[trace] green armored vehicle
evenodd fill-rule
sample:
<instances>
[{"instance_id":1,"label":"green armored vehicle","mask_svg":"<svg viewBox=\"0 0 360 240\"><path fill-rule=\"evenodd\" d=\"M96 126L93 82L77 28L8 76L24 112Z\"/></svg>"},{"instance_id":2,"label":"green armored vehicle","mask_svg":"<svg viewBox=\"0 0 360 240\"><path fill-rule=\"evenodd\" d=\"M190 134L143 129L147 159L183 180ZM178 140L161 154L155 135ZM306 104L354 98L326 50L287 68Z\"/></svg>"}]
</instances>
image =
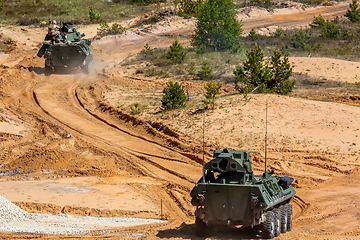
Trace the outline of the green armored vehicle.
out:
<instances>
[{"instance_id":1,"label":"green armored vehicle","mask_svg":"<svg viewBox=\"0 0 360 240\"><path fill-rule=\"evenodd\" d=\"M196 234L203 237L207 232L208 225L239 225L253 227L260 226L263 238L273 238L292 229L292 206L290 202L296 193L294 189L291 185L293 179L287 176L283 177L273 176L274 171L266 171L261 175L254 175L252 168L252 164L250 160L248 151L233 151L226 148L223 150L216 150L213 155L213 159L204 166L204 175L195 186L190 193L192 198L191 203L196 206L195 219Z\"/></svg>"},{"instance_id":2,"label":"green armored vehicle","mask_svg":"<svg viewBox=\"0 0 360 240\"><path fill-rule=\"evenodd\" d=\"M49 33L45 38L45 40L49 40L49 42L44 42L37 54L38 57L45 57L45 73L48 73L60 67L71 68L81 68L85 73L89 74L93 67L93 55L89 52L91 52L93 48L90 39L82 39L86 35L77 31L77 30L81 25L76 28L69 27L73 24L67 23L63 23L63 25L60 29L60 33L56 36L49 36Z\"/></svg>"}]
</instances>

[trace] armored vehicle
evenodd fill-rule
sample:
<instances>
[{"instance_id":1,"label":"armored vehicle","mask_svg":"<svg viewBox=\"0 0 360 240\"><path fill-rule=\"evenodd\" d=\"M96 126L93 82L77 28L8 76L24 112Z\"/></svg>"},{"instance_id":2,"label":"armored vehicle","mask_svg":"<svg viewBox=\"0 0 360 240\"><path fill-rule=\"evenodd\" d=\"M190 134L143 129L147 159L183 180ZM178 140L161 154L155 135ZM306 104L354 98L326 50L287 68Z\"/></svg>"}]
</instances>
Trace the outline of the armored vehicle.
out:
<instances>
[{"instance_id":1,"label":"armored vehicle","mask_svg":"<svg viewBox=\"0 0 360 240\"><path fill-rule=\"evenodd\" d=\"M252 164L250 160L248 151L233 151L226 148L223 150L216 150L213 154L213 159L204 166L203 171L203 175L192 190L190 194L192 198L191 202L193 206L196 206L195 215L195 220L196 234L203 237L207 232L208 225L237 225L248 226L252 228L257 226L261 228L263 238L273 238L292 229L292 206L290 203L296 192L291 185L293 179L287 176L281 177L273 175L274 171L267 170L261 175L254 175L252 168Z\"/></svg>"},{"instance_id":2,"label":"armored vehicle","mask_svg":"<svg viewBox=\"0 0 360 240\"><path fill-rule=\"evenodd\" d=\"M60 30L60 34L54 37L47 35L44 41L49 40L49 42L44 42L37 54L38 57L45 57L45 73L49 73L59 67L64 67L79 68L83 69L85 73L89 74L91 72L93 65L93 55L89 52L91 52L93 48L90 39L82 39L86 35L77 31L77 30L81 25L76 28L71 28L72 24L64 23Z\"/></svg>"}]
</instances>

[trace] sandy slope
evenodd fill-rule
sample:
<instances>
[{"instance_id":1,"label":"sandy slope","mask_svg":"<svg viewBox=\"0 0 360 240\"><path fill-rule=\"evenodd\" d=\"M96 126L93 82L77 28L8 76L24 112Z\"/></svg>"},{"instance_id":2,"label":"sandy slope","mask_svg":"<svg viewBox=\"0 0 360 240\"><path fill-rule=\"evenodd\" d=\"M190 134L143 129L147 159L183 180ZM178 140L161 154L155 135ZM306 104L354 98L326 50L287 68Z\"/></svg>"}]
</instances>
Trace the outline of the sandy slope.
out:
<instances>
[{"instance_id":1,"label":"sandy slope","mask_svg":"<svg viewBox=\"0 0 360 240\"><path fill-rule=\"evenodd\" d=\"M164 118L159 122L145 121L122 112L116 108L118 102L127 100L118 92L136 92L160 94L165 82L143 79L137 80L121 76L118 63L124 58L141 50L146 43L164 46L172 42L174 36L188 34L193 25L191 21L178 22L159 23L156 29L107 38L94 42L95 70L88 76L82 74L63 72L44 77L43 60L34 57L39 43L39 30L17 30L16 34L10 34L6 28L1 28L4 34L12 35L18 42L20 51L1 58L0 93L0 161L2 172L0 194L30 211L59 213L60 212L90 215L160 217L160 201L169 223L155 228L143 227L116 229L110 237L117 238L126 234L140 233L149 239L160 238L194 239L193 226L193 208L190 204L189 191L201 173L201 118L196 117L184 119L181 110L179 116ZM211 150L218 145L251 150L255 170L262 171L264 163L264 115L266 99L269 104L269 165L279 174L285 174L296 178L297 196L294 200L295 216L293 231L279 236L280 239L293 239L356 238L359 234L359 152L359 108L348 105L271 95L253 95L247 103L235 96L224 97L219 103L223 107L207 114L206 160L210 159ZM329 80L356 82L359 63L329 59L310 58L291 58L295 72L305 72L314 77ZM294 9L284 14L255 13L245 18L246 28L256 27L304 25L312 20L314 15L326 13L344 14L345 4L332 7L312 9L306 12ZM255 238L245 229L229 229L217 234L218 239L227 239L240 234L246 238ZM191 94L201 94L203 90L202 84L191 84ZM96 25L83 28L89 37L96 31ZM111 92L113 86L118 86L117 93ZM14 237L11 233L3 236Z\"/></svg>"}]
</instances>

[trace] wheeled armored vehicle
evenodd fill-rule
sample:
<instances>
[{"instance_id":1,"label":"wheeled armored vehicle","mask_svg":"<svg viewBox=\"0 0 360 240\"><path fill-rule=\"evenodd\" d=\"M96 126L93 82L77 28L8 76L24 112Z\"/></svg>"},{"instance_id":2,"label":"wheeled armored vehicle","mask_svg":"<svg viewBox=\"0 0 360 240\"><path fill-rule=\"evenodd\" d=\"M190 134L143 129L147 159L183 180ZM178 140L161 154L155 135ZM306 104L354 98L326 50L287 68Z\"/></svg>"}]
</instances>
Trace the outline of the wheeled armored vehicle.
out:
<instances>
[{"instance_id":1,"label":"wheeled armored vehicle","mask_svg":"<svg viewBox=\"0 0 360 240\"><path fill-rule=\"evenodd\" d=\"M287 176L281 177L273 175L274 171L267 170L261 175L255 175L252 169L252 165L248 151L235 151L226 149L214 151L212 160L205 165L203 169L203 175L192 190L190 194L192 198L191 202L193 206L196 206L195 215L195 221L196 235L201 236L206 235L208 226L213 225L237 225L248 226L253 228L259 226L264 238L273 238L292 229L292 225L293 209L290 203L296 193L294 189L291 185L293 179Z\"/></svg>"},{"instance_id":2,"label":"wheeled armored vehicle","mask_svg":"<svg viewBox=\"0 0 360 240\"><path fill-rule=\"evenodd\" d=\"M48 42L44 42L37 54L38 57L45 57L45 73L49 73L57 68L61 67L78 68L82 69L85 73L89 74L93 67L93 55L89 52L91 52L93 48L91 44L93 42L89 39L84 39L85 34L77 31L77 30L81 25L76 28L71 28L72 24L68 23L63 23L63 25L60 29L60 34L57 35L59 36L53 37L46 34L45 41L48 40Z\"/></svg>"}]
</instances>

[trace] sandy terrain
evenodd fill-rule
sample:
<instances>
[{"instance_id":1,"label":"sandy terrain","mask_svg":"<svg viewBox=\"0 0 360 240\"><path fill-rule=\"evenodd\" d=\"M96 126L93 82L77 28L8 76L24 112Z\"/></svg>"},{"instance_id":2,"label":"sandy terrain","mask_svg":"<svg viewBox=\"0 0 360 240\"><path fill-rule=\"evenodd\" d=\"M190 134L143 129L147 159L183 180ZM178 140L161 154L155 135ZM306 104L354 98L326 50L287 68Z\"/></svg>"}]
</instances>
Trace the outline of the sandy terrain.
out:
<instances>
[{"instance_id":1,"label":"sandy terrain","mask_svg":"<svg viewBox=\"0 0 360 240\"><path fill-rule=\"evenodd\" d=\"M168 46L177 35L184 41L190 36L193 25L192 20L162 21L154 27L126 33L121 36L110 36L94 42L95 70L88 76L81 73L59 72L50 76L44 76L44 61L35 56L45 31L37 29L1 26L1 32L17 41L18 49L8 55L0 54L0 149L1 183L0 194L29 212L50 213L63 213L96 216L132 216L160 219L161 207L167 223L159 225L116 228L101 236L116 239L126 236L153 239L194 239L193 208L190 203L189 191L201 174L202 145L201 136L202 118L195 114L188 118L185 109L159 118L141 115L137 118L117 108L119 102L129 101L129 94L145 94L160 95L166 81L154 79L145 79L123 76L121 63L123 59L142 50L145 43L155 46ZM206 113L206 161L210 159L212 150L228 146L235 149L250 150L255 171L262 172L264 165L264 128L266 99L268 104L269 167L275 170L276 174L294 177L297 194L293 202L295 210L293 231L280 235L279 239L357 239L360 233L359 216L360 195L359 148L359 108L341 103L323 102L286 96L268 95L251 95L249 101L245 102L237 95L223 95L215 110ZM303 10L298 8L271 13L258 10L238 14L243 20L245 30L303 26L312 21L314 15L335 16L344 14L349 3L343 3L335 6ZM311 57L307 58L291 58L296 73L304 73L323 80L357 82L360 63ZM215 239L228 239L238 235L247 238L259 238L246 229L232 228L218 232ZM1 238L55 238L55 236L16 234L3 232ZM189 90L193 96L200 96L204 92L202 83L188 82ZM90 37L95 36L97 25L84 27L83 31ZM99 238L88 234L82 238Z\"/></svg>"}]
</instances>

